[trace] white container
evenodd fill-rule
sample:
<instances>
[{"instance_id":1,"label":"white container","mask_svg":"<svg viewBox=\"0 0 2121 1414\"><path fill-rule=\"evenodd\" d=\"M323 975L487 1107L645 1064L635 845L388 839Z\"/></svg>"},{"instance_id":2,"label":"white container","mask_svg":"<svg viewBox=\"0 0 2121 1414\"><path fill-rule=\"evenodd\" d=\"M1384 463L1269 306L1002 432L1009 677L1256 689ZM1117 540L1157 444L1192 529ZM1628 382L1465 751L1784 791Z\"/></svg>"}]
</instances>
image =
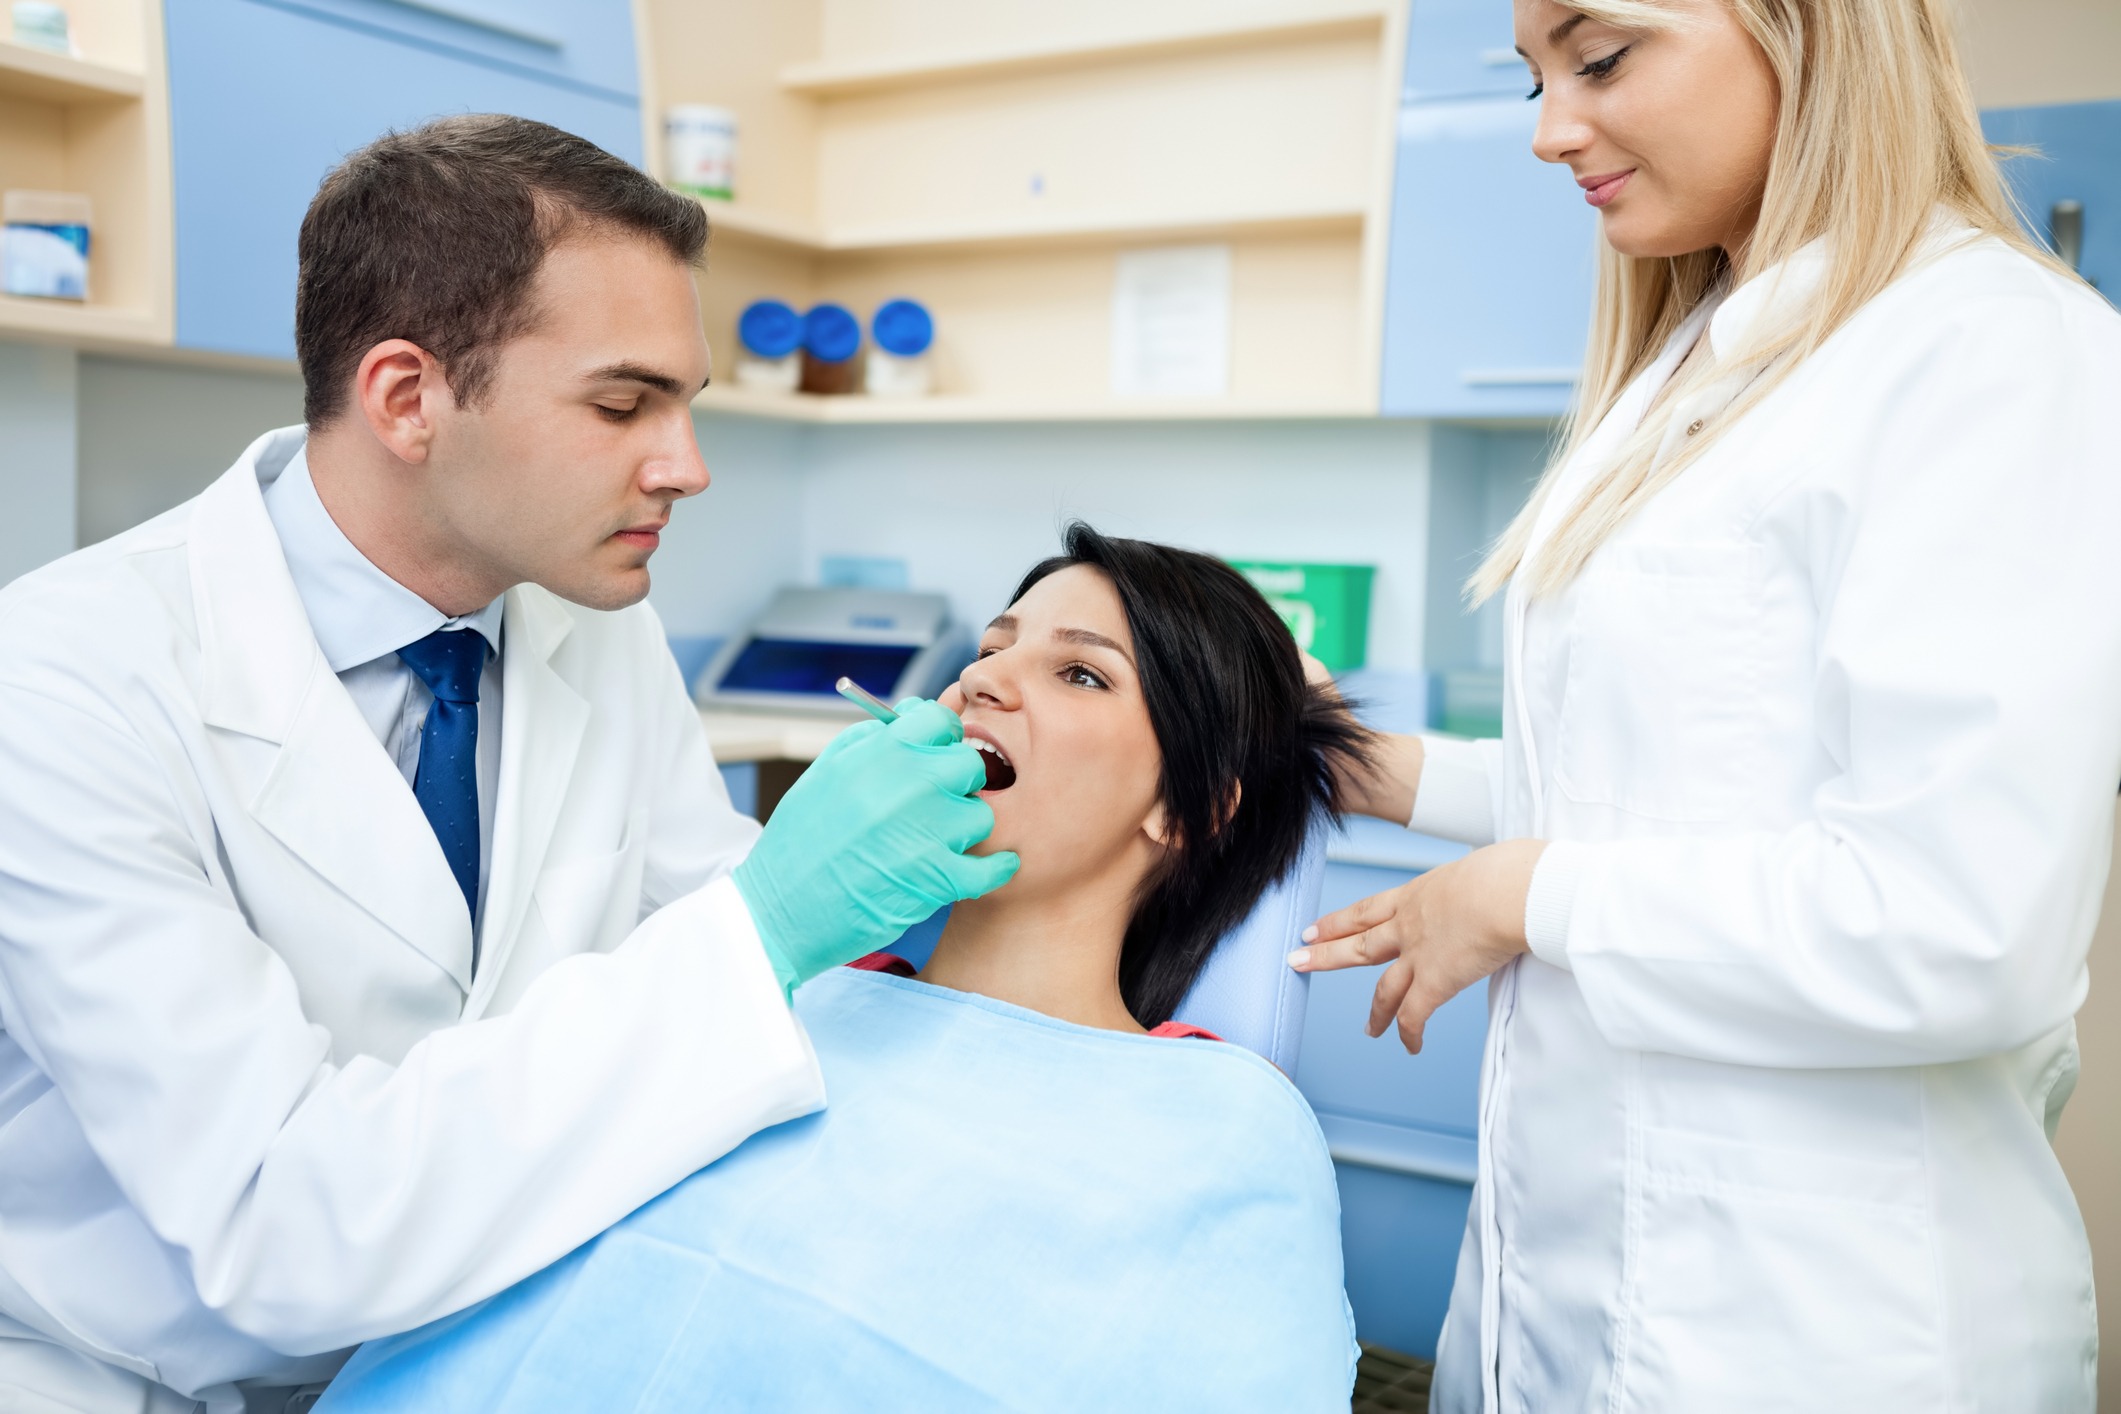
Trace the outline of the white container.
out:
<instances>
[{"instance_id":1,"label":"white container","mask_svg":"<svg viewBox=\"0 0 2121 1414\"><path fill-rule=\"evenodd\" d=\"M893 299L881 306L872 319L872 344L864 372L864 391L876 398L918 398L931 394L934 380L931 354L935 327L926 307L910 299Z\"/></svg>"},{"instance_id":2,"label":"white container","mask_svg":"<svg viewBox=\"0 0 2121 1414\"><path fill-rule=\"evenodd\" d=\"M68 15L63 6L44 0L12 0L12 39L19 45L61 54L73 55Z\"/></svg>"},{"instance_id":3,"label":"white container","mask_svg":"<svg viewBox=\"0 0 2121 1414\"><path fill-rule=\"evenodd\" d=\"M88 290L91 208L88 196L72 193L15 190L0 198L0 294L86 301Z\"/></svg>"},{"instance_id":4,"label":"white container","mask_svg":"<svg viewBox=\"0 0 2121 1414\"><path fill-rule=\"evenodd\" d=\"M666 110L665 141L666 180L670 186L698 197L727 201L733 199L738 137L737 116L729 109L707 105L674 105Z\"/></svg>"},{"instance_id":5,"label":"white container","mask_svg":"<svg viewBox=\"0 0 2121 1414\"><path fill-rule=\"evenodd\" d=\"M917 398L929 396L933 389L933 374L931 364L925 356L901 357L873 347L864 365L865 391L871 396L883 398Z\"/></svg>"}]
</instances>

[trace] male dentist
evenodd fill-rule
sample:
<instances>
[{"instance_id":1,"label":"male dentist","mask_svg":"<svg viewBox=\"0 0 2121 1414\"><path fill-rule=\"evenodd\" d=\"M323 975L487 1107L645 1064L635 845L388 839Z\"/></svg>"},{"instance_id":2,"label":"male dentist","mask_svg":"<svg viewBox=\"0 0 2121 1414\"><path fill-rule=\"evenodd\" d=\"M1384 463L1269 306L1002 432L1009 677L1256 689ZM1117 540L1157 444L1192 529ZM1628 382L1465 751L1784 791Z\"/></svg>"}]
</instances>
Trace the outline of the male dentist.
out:
<instances>
[{"instance_id":1,"label":"male dentist","mask_svg":"<svg viewBox=\"0 0 2121 1414\"><path fill-rule=\"evenodd\" d=\"M542 1267L755 1132L824 1104L818 1069L785 995L808 976L877 947L940 906L999 887L1015 863L962 855L991 829L978 758L940 706L850 730L786 798L765 832L732 811L646 595L649 560L675 501L707 486L688 407L709 372L692 275L707 234L701 210L586 142L524 119L465 116L381 139L327 177L302 226L297 334L308 425L267 434L202 495L166 515L15 582L0 603L0 1410L151 1414L302 1409L354 1343L460 1310Z\"/></svg>"}]
</instances>

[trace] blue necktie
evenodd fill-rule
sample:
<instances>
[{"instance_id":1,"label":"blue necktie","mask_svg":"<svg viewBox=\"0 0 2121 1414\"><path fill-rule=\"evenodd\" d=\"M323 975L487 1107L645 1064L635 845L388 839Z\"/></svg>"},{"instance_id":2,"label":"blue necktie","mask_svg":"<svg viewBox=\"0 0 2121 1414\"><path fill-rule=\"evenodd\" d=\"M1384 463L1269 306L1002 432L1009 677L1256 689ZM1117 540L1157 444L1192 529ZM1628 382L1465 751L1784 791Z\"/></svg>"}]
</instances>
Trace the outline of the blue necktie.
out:
<instances>
[{"instance_id":1,"label":"blue necktie","mask_svg":"<svg viewBox=\"0 0 2121 1414\"><path fill-rule=\"evenodd\" d=\"M413 792L435 833L474 920L479 879L480 827L477 773L478 689L487 643L477 631L442 629L400 649L399 656L435 697L423 725ZM477 965L477 938L474 926L473 967Z\"/></svg>"}]
</instances>

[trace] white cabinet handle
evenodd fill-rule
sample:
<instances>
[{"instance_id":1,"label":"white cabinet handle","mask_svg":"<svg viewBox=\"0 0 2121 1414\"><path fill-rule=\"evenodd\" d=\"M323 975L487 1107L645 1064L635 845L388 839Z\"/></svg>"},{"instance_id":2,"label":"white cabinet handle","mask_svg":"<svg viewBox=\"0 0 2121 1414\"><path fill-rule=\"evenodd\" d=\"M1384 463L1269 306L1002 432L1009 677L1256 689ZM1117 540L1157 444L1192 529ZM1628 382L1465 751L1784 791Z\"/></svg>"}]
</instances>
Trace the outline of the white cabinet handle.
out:
<instances>
[{"instance_id":1,"label":"white cabinet handle","mask_svg":"<svg viewBox=\"0 0 2121 1414\"><path fill-rule=\"evenodd\" d=\"M1470 387L1530 387L1573 386L1580 380L1580 370L1573 368L1529 368L1513 369L1463 370L1460 376L1463 383Z\"/></svg>"},{"instance_id":2,"label":"white cabinet handle","mask_svg":"<svg viewBox=\"0 0 2121 1414\"><path fill-rule=\"evenodd\" d=\"M450 0L383 0L387 4L436 16L541 47L557 51L563 49L564 43L560 37L545 31L524 26L516 21L497 18L479 9Z\"/></svg>"}]
</instances>

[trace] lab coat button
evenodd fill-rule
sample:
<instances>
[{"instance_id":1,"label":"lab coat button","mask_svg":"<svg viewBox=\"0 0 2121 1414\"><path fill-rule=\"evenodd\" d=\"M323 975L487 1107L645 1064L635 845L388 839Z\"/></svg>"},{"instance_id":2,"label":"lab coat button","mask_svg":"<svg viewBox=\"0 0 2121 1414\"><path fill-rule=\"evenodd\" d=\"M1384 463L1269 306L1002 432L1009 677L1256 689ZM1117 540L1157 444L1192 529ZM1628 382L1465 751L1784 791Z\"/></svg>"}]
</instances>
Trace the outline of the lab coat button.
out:
<instances>
[{"instance_id":1,"label":"lab coat button","mask_svg":"<svg viewBox=\"0 0 2121 1414\"><path fill-rule=\"evenodd\" d=\"M1705 424L1705 419L1695 419L1686 427L1686 435L1691 437L1699 433L1703 428Z\"/></svg>"}]
</instances>

